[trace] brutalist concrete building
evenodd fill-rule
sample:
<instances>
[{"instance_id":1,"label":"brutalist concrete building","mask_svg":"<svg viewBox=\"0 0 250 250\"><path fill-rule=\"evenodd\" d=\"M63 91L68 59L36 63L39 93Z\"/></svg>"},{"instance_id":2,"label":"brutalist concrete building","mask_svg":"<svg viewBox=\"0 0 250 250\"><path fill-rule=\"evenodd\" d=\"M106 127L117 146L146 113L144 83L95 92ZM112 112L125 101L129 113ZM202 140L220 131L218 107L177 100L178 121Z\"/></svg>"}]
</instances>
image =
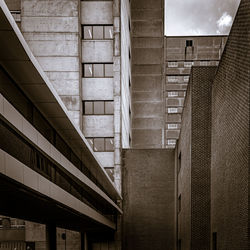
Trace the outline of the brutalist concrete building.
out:
<instances>
[{"instance_id":1,"label":"brutalist concrete building","mask_svg":"<svg viewBox=\"0 0 250 250\"><path fill-rule=\"evenodd\" d=\"M1 113L0 148L0 249L32 249L139 250L183 249L188 250L249 249L249 146L250 20L250 0L242 0L229 36L164 37L164 0L115 0L111 1L73 0L62 1L56 0L0 0L0 109Z\"/></svg>"}]
</instances>

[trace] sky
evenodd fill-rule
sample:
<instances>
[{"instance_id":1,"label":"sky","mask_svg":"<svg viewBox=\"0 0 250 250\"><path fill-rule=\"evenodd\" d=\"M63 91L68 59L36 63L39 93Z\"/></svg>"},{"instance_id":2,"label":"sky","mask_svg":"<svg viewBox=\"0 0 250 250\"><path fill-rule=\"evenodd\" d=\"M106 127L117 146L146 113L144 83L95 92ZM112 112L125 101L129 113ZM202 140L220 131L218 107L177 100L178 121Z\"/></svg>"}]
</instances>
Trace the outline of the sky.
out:
<instances>
[{"instance_id":1,"label":"sky","mask_svg":"<svg viewBox=\"0 0 250 250\"><path fill-rule=\"evenodd\" d=\"M225 35L229 34L234 18L240 2L240 0L165 0L165 35L170 36L202 35Z\"/></svg>"}]
</instances>

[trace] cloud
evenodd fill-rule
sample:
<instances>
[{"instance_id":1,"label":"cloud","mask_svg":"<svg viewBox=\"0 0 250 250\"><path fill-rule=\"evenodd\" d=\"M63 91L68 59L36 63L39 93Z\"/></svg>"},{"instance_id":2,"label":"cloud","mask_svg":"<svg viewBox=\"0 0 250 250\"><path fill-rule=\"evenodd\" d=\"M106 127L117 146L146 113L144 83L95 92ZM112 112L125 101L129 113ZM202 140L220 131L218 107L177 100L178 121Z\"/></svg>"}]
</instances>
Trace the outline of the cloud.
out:
<instances>
[{"instance_id":1,"label":"cloud","mask_svg":"<svg viewBox=\"0 0 250 250\"><path fill-rule=\"evenodd\" d=\"M229 28L231 27L233 20L232 16L230 15L226 12L225 11L217 21L216 24L217 24L217 28L216 33L219 34L226 32L228 29Z\"/></svg>"},{"instance_id":2,"label":"cloud","mask_svg":"<svg viewBox=\"0 0 250 250\"><path fill-rule=\"evenodd\" d=\"M230 30L237 9L240 2L240 0L187 0L165 0L165 5L166 21L165 32L168 36L183 35L203 35L228 34Z\"/></svg>"}]
</instances>

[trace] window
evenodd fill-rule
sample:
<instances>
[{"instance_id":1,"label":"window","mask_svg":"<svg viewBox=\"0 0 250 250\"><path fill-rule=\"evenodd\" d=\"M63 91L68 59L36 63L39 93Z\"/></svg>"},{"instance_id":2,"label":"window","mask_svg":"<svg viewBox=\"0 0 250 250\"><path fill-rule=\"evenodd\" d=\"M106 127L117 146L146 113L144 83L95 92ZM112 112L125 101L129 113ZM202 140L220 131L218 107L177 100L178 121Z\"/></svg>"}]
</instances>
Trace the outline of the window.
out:
<instances>
[{"instance_id":1,"label":"window","mask_svg":"<svg viewBox=\"0 0 250 250\"><path fill-rule=\"evenodd\" d=\"M168 67L178 67L178 62L168 62Z\"/></svg>"},{"instance_id":2,"label":"window","mask_svg":"<svg viewBox=\"0 0 250 250\"><path fill-rule=\"evenodd\" d=\"M209 65L209 61L200 61L200 66L208 66Z\"/></svg>"},{"instance_id":3,"label":"window","mask_svg":"<svg viewBox=\"0 0 250 250\"><path fill-rule=\"evenodd\" d=\"M168 92L168 97L178 97L178 92Z\"/></svg>"},{"instance_id":4,"label":"window","mask_svg":"<svg viewBox=\"0 0 250 250\"><path fill-rule=\"evenodd\" d=\"M178 174L181 168L181 153L180 151L178 158L178 167L177 165L178 169Z\"/></svg>"},{"instance_id":5,"label":"window","mask_svg":"<svg viewBox=\"0 0 250 250\"><path fill-rule=\"evenodd\" d=\"M21 22L21 11L19 10L12 11L14 10L10 11L13 17L16 22Z\"/></svg>"},{"instance_id":6,"label":"window","mask_svg":"<svg viewBox=\"0 0 250 250\"><path fill-rule=\"evenodd\" d=\"M88 78L105 78L105 77L109 78L113 77L113 63L93 63L95 64L90 63L87 63L83 64L83 77Z\"/></svg>"},{"instance_id":7,"label":"window","mask_svg":"<svg viewBox=\"0 0 250 250\"><path fill-rule=\"evenodd\" d=\"M212 250L217 250L217 232L213 232L212 237Z\"/></svg>"},{"instance_id":8,"label":"window","mask_svg":"<svg viewBox=\"0 0 250 250\"><path fill-rule=\"evenodd\" d=\"M174 139L171 139L167 140L167 145L170 146L175 146L176 144L176 140Z\"/></svg>"},{"instance_id":9,"label":"window","mask_svg":"<svg viewBox=\"0 0 250 250\"><path fill-rule=\"evenodd\" d=\"M113 39L113 25L83 25L82 28L83 39L86 40L106 40Z\"/></svg>"},{"instance_id":10,"label":"window","mask_svg":"<svg viewBox=\"0 0 250 250\"><path fill-rule=\"evenodd\" d=\"M181 250L181 238L180 240L179 238L178 243L177 249L180 250Z\"/></svg>"},{"instance_id":11,"label":"window","mask_svg":"<svg viewBox=\"0 0 250 250\"><path fill-rule=\"evenodd\" d=\"M184 82L188 82L189 80L189 76L184 76Z\"/></svg>"},{"instance_id":12,"label":"window","mask_svg":"<svg viewBox=\"0 0 250 250\"><path fill-rule=\"evenodd\" d=\"M177 82L178 80L179 79L175 76L168 76L167 78L168 82Z\"/></svg>"},{"instance_id":13,"label":"window","mask_svg":"<svg viewBox=\"0 0 250 250\"><path fill-rule=\"evenodd\" d=\"M186 40L186 47L192 47L193 45L193 40Z\"/></svg>"},{"instance_id":14,"label":"window","mask_svg":"<svg viewBox=\"0 0 250 250\"><path fill-rule=\"evenodd\" d=\"M87 140L89 143L89 144L93 150L93 151L98 152L110 152L114 151L114 138L87 138Z\"/></svg>"},{"instance_id":15,"label":"window","mask_svg":"<svg viewBox=\"0 0 250 250\"><path fill-rule=\"evenodd\" d=\"M178 124L168 124L168 129L178 129Z\"/></svg>"},{"instance_id":16,"label":"window","mask_svg":"<svg viewBox=\"0 0 250 250\"><path fill-rule=\"evenodd\" d=\"M168 108L168 113L178 113L178 108Z\"/></svg>"},{"instance_id":17,"label":"window","mask_svg":"<svg viewBox=\"0 0 250 250\"><path fill-rule=\"evenodd\" d=\"M194 62L184 62L184 67L192 67L193 63Z\"/></svg>"},{"instance_id":18,"label":"window","mask_svg":"<svg viewBox=\"0 0 250 250\"><path fill-rule=\"evenodd\" d=\"M178 214L181 210L181 193L178 198Z\"/></svg>"},{"instance_id":19,"label":"window","mask_svg":"<svg viewBox=\"0 0 250 250\"><path fill-rule=\"evenodd\" d=\"M83 115L112 115L114 112L114 102L112 101L83 101Z\"/></svg>"}]
</instances>

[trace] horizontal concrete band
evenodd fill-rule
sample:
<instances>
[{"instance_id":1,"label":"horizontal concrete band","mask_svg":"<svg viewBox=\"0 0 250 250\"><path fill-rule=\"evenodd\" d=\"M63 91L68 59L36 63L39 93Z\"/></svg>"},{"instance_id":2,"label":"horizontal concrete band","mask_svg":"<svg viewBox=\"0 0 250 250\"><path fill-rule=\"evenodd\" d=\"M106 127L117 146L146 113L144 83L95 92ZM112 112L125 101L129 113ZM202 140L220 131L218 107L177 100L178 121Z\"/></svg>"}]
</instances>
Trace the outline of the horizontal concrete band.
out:
<instances>
[{"instance_id":1,"label":"horizontal concrete band","mask_svg":"<svg viewBox=\"0 0 250 250\"><path fill-rule=\"evenodd\" d=\"M27 187L40 193L75 210L88 217L113 229L115 229L115 224L107 219L107 218L100 214L90 207L67 192L38 173L23 164L11 156L7 153L0 149L0 173L11 178Z\"/></svg>"},{"instance_id":2,"label":"horizontal concrete band","mask_svg":"<svg viewBox=\"0 0 250 250\"><path fill-rule=\"evenodd\" d=\"M87 177L79 170L65 157L44 137L15 109L0 93L0 114L18 130L20 134L24 135L26 137L35 145L70 173L79 180L85 185L92 189L96 194L100 196L104 199L114 207L121 213L122 212L118 206L98 187Z\"/></svg>"}]
</instances>

